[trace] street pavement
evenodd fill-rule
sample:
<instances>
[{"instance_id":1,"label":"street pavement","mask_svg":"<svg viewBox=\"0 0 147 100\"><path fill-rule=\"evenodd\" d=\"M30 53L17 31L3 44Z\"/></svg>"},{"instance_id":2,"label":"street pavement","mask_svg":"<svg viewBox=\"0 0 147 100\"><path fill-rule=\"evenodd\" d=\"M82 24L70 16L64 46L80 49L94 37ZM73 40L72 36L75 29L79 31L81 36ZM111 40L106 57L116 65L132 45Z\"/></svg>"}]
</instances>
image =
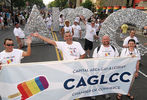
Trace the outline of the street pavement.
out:
<instances>
[{"instance_id":1,"label":"street pavement","mask_svg":"<svg viewBox=\"0 0 147 100\"><path fill-rule=\"evenodd\" d=\"M51 45L47 44L33 44L32 47L32 51L31 56L27 57L25 57L22 61L22 63L39 62L48 61L53 61L58 60L57 57L55 49L55 47ZM139 76L135 81L132 88L131 93L135 98L135 100L147 100L147 94L146 96L147 90L147 60L147 54L146 54L142 57L141 62L140 69L141 73L139 73ZM11 38L15 41L14 42L16 48L17 46L16 40L13 34L13 28L15 28L11 26L9 29L4 30L0 30L0 53L3 49L4 51L3 42L5 38ZM141 42L141 43L146 42L147 38L144 37L140 35L137 35L137 36ZM110 100L116 100L116 94L110 94L111 97ZM105 100L104 96L98 96L97 95L96 100ZM56 34L59 40L63 41L63 40L59 34L58 31ZM94 48L98 46L99 44L99 42L94 42ZM78 41L84 46L84 40L82 39ZM83 98L79 100L91 100L91 98ZM126 97L128 96L123 96L123 100L130 100ZM116 42L120 45L122 45L122 41L118 41ZM26 48L22 49L25 50L26 50ZM92 49L91 56L93 51Z\"/></svg>"}]
</instances>

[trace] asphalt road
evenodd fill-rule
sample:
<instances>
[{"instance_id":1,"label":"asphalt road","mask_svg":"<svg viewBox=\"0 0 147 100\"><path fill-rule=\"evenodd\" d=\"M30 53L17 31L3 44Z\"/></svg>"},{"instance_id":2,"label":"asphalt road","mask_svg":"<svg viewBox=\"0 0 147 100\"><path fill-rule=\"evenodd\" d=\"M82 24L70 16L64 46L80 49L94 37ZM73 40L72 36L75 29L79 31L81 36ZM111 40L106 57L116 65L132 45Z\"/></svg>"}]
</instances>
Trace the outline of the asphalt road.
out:
<instances>
[{"instance_id":1,"label":"asphalt road","mask_svg":"<svg viewBox=\"0 0 147 100\"><path fill-rule=\"evenodd\" d=\"M49 61L53 61L57 60L57 56L55 51L55 47L51 45L47 44L34 44L36 45L32 45L32 53L30 57L25 57L22 61L22 63L37 62ZM147 94L146 96L147 90L147 60L146 62L147 58L147 54L146 54L142 57L141 61L140 70L142 73L143 74L139 73L139 76L135 81L133 85L133 87L131 91L131 94L134 95L135 99L136 100L147 100ZM8 37L13 39L15 44L15 48L16 46L16 40L13 34L13 27L10 28L6 30L0 30L0 52L4 49L3 44L4 39ZM141 36L137 35L137 36L142 42L146 42L146 38L145 38ZM109 100L116 100L116 94L109 94L111 95L111 99ZM106 99L102 96L98 96L97 95L96 100L104 100ZM56 34L59 40L63 40L59 34L57 32ZM78 41L82 44L83 47L84 43L84 39ZM98 44L98 42L94 42L94 49ZM125 96L123 96L123 100L130 100ZM82 100L90 100L90 98L81 98L83 99L79 99ZM118 41L118 42L121 46L122 42L122 41ZM25 47L24 50L26 49ZM92 55L92 52L91 53ZM146 75L143 75L144 74Z\"/></svg>"}]
</instances>

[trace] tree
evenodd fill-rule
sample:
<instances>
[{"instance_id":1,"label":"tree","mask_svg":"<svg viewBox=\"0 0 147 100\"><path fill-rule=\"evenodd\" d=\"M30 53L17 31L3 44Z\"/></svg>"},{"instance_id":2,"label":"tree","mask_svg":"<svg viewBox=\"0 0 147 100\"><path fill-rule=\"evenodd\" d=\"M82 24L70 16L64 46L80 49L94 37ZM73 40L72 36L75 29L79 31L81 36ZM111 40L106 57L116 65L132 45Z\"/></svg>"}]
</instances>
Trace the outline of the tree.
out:
<instances>
[{"instance_id":1,"label":"tree","mask_svg":"<svg viewBox=\"0 0 147 100\"><path fill-rule=\"evenodd\" d=\"M48 6L49 7L59 7L61 9L67 8L68 6L67 2L69 1L67 0L54 0L56 1L52 1Z\"/></svg>"},{"instance_id":2,"label":"tree","mask_svg":"<svg viewBox=\"0 0 147 100\"><path fill-rule=\"evenodd\" d=\"M57 2L53 1L49 4L48 3L48 7L56 7L56 3Z\"/></svg>"},{"instance_id":3,"label":"tree","mask_svg":"<svg viewBox=\"0 0 147 100\"><path fill-rule=\"evenodd\" d=\"M132 0L131 8L132 7L133 7L135 2L134 1L136 0Z\"/></svg>"},{"instance_id":4,"label":"tree","mask_svg":"<svg viewBox=\"0 0 147 100\"><path fill-rule=\"evenodd\" d=\"M13 4L14 7L18 7L19 10L24 7L25 7L25 0L11 0Z\"/></svg>"},{"instance_id":5,"label":"tree","mask_svg":"<svg viewBox=\"0 0 147 100\"><path fill-rule=\"evenodd\" d=\"M41 8L46 6L44 5L43 0L25 0L25 2L28 1L30 6L31 6L31 7L35 4Z\"/></svg>"},{"instance_id":6,"label":"tree","mask_svg":"<svg viewBox=\"0 0 147 100\"><path fill-rule=\"evenodd\" d=\"M68 6L71 8L75 8L76 6L76 0L68 0Z\"/></svg>"},{"instance_id":7,"label":"tree","mask_svg":"<svg viewBox=\"0 0 147 100\"><path fill-rule=\"evenodd\" d=\"M103 8L102 8L104 5L106 1L104 0L100 0L98 4L97 4L100 8L98 10L98 14L102 14Z\"/></svg>"},{"instance_id":8,"label":"tree","mask_svg":"<svg viewBox=\"0 0 147 100\"><path fill-rule=\"evenodd\" d=\"M80 5L84 7L84 8L88 8L89 10L93 10L94 6L94 5L90 0L86 0L85 2Z\"/></svg>"},{"instance_id":9,"label":"tree","mask_svg":"<svg viewBox=\"0 0 147 100\"><path fill-rule=\"evenodd\" d=\"M129 0L127 0L126 5L127 8L129 8Z\"/></svg>"}]
</instances>

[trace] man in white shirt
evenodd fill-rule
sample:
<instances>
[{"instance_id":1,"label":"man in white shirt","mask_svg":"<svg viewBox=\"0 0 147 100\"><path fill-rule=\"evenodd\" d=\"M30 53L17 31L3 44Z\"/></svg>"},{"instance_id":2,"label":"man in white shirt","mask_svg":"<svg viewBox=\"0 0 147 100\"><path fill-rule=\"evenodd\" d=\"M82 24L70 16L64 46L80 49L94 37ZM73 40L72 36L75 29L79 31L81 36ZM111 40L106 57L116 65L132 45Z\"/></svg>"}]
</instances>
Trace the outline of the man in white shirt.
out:
<instances>
[{"instance_id":1,"label":"man in white shirt","mask_svg":"<svg viewBox=\"0 0 147 100\"><path fill-rule=\"evenodd\" d=\"M1 53L0 51L0 70L2 67L1 65L6 64L19 64L20 63L22 58L26 56L30 56L31 54L31 41L32 43L31 37L28 37L26 42L27 44L27 51L25 51L18 49L14 49L14 44L12 39L7 38L4 40L4 44L5 50L4 49Z\"/></svg>"},{"instance_id":2,"label":"man in white shirt","mask_svg":"<svg viewBox=\"0 0 147 100\"><path fill-rule=\"evenodd\" d=\"M95 58L99 58L104 57L104 58L109 57L118 57L119 55L118 51L117 50L114 46L110 45L110 39L108 35L104 35L102 38L102 45L98 47L96 47L93 53L93 56L91 57ZM107 93L105 96L106 99L110 99L110 97Z\"/></svg>"},{"instance_id":3,"label":"man in white shirt","mask_svg":"<svg viewBox=\"0 0 147 100\"><path fill-rule=\"evenodd\" d=\"M114 47L115 46L110 45L110 39L108 35L104 35L102 38L102 45L98 47L96 47L93 53L93 58L106 57L115 57L119 56L118 50Z\"/></svg>"},{"instance_id":4,"label":"man in white shirt","mask_svg":"<svg viewBox=\"0 0 147 100\"><path fill-rule=\"evenodd\" d=\"M93 48L93 44L94 38L98 39L98 36L96 35L95 22L93 21L91 21L91 24L88 24L85 19L84 16L81 16L81 18L83 22L86 26L86 30L85 41L84 50L86 51L87 55L87 57L90 57L90 52L92 49Z\"/></svg>"},{"instance_id":5,"label":"man in white shirt","mask_svg":"<svg viewBox=\"0 0 147 100\"><path fill-rule=\"evenodd\" d=\"M32 36L39 38L47 42L48 43L53 45L62 51L63 55L63 59L66 60L70 60L83 59L85 56L85 52L82 47L80 43L78 42L72 41L72 37L71 33L67 32L69 33L65 33L64 36L64 38L65 42L61 41L57 41L51 40L50 39L40 35L41 34L35 33L33 33Z\"/></svg>"},{"instance_id":6,"label":"man in white shirt","mask_svg":"<svg viewBox=\"0 0 147 100\"><path fill-rule=\"evenodd\" d=\"M13 32L16 38L18 44L18 48L21 49L24 45L24 41L25 35L23 31L20 27L19 23L15 23L15 27Z\"/></svg>"},{"instance_id":7,"label":"man in white shirt","mask_svg":"<svg viewBox=\"0 0 147 100\"><path fill-rule=\"evenodd\" d=\"M135 33L136 31L135 30L131 30L130 32L130 36L126 37L123 43L123 47L126 48L128 48L128 42L130 39L134 39L136 44L139 44L139 42L137 38L135 37Z\"/></svg>"},{"instance_id":8,"label":"man in white shirt","mask_svg":"<svg viewBox=\"0 0 147 100\"><path fill-rule=\"evenodd\" d=\"M82 31L81 33L81 28L78 24L79 21L77 20L75 20L73 25L72 26L74 32L73 36L73 40L76 40L81 39Z\"/></svg>"}]
</instances>

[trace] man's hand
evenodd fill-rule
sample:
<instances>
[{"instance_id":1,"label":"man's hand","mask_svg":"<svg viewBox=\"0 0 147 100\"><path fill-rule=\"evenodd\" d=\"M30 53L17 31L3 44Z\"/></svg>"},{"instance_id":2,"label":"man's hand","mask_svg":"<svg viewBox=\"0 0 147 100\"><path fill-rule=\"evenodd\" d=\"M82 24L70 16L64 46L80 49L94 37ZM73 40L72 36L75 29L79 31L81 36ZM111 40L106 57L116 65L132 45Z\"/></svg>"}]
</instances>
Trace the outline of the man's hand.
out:
<instances>
[{"instance_id":1,"label":"man's hand","mask_svg":"<svg viewBox=\"0 0 147 100\"><path fill-rule=\"evenodd\" d=\"M30 35L34 37L39 37L39 33L37 32L35 33L31 33Z\"/></svg>"},{"instance_id":2,"label":"man's hand","mask_svg":"<svg viewBox=\"0 0 147 100\"><path fill-rule=\"evenodd\" d=\"M81 15L80 18L83 20L85 20L84 16Z\"/></svg>"},{"instance_id":3,"label":"man's hand","mask_svg":"<svg viewBox=\"0 0 147 100\"><path fill-rule=\"evenodd\" d=\"M94 35L94 38L97 39L100 37L98 35Z\"/></svg>"},{"instance_id":4,"label":"man's hand","mask_svg":"<svg viewBox=\"0 0 147 100\"><path fill-rule=\"evenodd\" d=\"M27 45L28 44L31 44L32 43L32 39L31 36L28 36L26 40Z\"/></svg>"}]
</instances>

